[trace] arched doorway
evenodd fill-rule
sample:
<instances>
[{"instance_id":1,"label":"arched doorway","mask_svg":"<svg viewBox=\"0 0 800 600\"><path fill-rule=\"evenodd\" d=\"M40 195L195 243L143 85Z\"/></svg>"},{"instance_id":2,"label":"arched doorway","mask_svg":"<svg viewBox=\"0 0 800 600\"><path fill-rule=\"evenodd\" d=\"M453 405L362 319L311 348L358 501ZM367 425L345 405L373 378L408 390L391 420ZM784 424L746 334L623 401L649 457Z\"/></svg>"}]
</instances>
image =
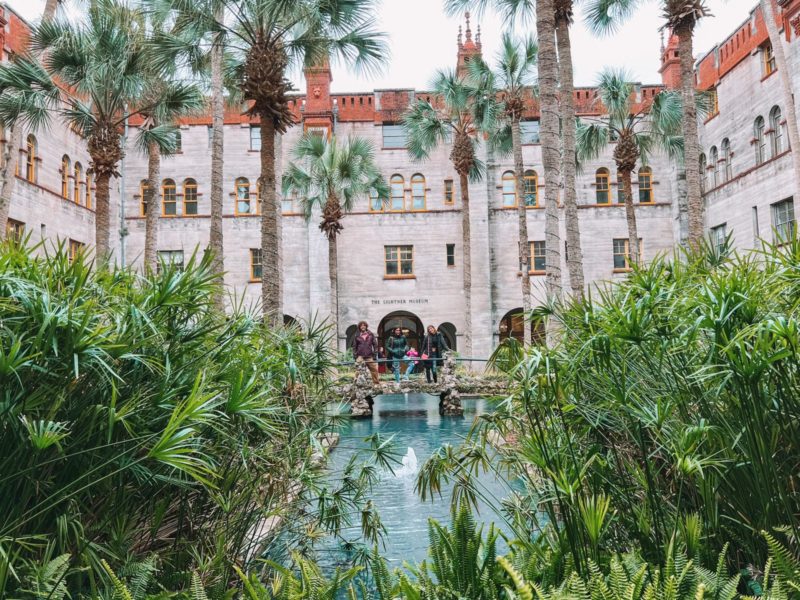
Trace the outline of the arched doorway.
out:
<instances>
[{"instance_id":1,"label":"arched doorway","mask_svg":"<svg viewBox=\"0 0 800 600\"><path fill-rule=\"evenodd\" d=\"M524 343L524 334L525 320L522 308L517 308L510 311L501 319L499 327L499 339L500 343L511 337L515 339L520 343ZM530 322L532 341L535 345L545 344L545 330L543 321L537 320Z\"/></svg>"},{"instance_id":2,"label":"arched doorway","mask_svg":"<svg viewBox=\"0 0 800 600\"><path fill-rule=\"evenodd\" d=\"M384 348L386 341L391 335L392 330L397 327L401 327L410 347L418 348L424 332L422 323L418 317L412 313L404 311L396 311L385 316L381 321L378 330L379 346Z\"/></svg>"},{"instance_id":3,"label":"arched doorway","mask_svg":"<svg viewBox=\"0 0 800 600\"><path fill-rule=\"evenodd\" d=\"M288 315L284 314L283 319L284 326L291 327L299 327L299 322L295 318L290 315Z\"/></svg>"},{"instance_id":4,"label":"arched doorway","mask_svg":"<svg viewBox=\"0 0 800 600\"><path fill-rule=\"evenodd\" d=\"M346 335L345 333L346 341L346 350L349 351L352 347L354 338L357 334L358 330L357 325L354 324L349 326L346 330Z\"/></svg>"},{"instance_id":5,"label":"arched doorway","mask_svg":"<svg viewBox=\"0 0 800 600\"><path fill-rule=\"evenodd\" d=\"M457 342L456 327L452 323L446 322L438 326L438 331L442 334L448 346L451 350L456 351L457 349Z\"/></svg>"}]
</instances>

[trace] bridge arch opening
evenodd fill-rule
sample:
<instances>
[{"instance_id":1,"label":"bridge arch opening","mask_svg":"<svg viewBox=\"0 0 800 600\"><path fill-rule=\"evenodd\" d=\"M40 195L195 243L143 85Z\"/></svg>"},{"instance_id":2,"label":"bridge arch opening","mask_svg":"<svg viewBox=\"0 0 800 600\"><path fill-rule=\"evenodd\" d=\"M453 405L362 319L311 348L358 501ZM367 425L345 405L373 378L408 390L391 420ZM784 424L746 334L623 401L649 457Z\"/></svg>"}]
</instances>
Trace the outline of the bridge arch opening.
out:
<instances>
[{"instance_id":1,"label":"bridge arch opening","mask_svg":"<svg viewBox=\"0 0 800 600\"><path fill-rule=\"evenodd\" d=\"M457 349L457 331L455 325L449 322L445 322L438 326L438 331L442 333L448 346L451 350L456 351Z\"/></svg>"},{"instance_id":2,"label":"bridge arch opening","mask_svg":"<svg viewBox=\"0 0 800 600\"><path fill-rule=\"evenodd\" d=\"M380 347L385 348L386 342L391 335L394 328L401 327L410 347L419 348L422 336L424 335L424 328L422 322L415 314L405 311L395 311L385 316L380 322L377 333Z\"/></svg>"},{"instance_id":3,"label":"bridge arch opening","mask_svg":"<svg viewBox=\"0 0 800 600\"><path fill-rule=\"evenodd\" d=\"M500 321L499 328L499 339L500 343L509 338L515 338L521 345L524 341L524 330L526 323L522 307L509 310ZM535 320L526 324L530 327L532 338L532 342L537 345L544 344L546 336L544 324L542 320Z\"/></svg>"}]
</instances>

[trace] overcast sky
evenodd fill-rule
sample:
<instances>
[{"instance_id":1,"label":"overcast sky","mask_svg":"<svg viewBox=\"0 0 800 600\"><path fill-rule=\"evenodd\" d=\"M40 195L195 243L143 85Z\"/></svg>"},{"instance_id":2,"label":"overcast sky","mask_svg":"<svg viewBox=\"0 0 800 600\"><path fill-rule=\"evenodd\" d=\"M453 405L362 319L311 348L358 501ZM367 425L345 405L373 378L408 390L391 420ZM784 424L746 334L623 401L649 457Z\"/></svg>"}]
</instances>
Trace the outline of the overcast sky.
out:
<instances>
[{"instance_id":1,"label":"overcast sky","mask_svg":"<svg viewBox=\"0 0 800 600\"><path fill-rule=\"evenodd\" d=\"M463 18L447 18L443 13L441 0L382 0L379 16L381 30L388 34L391 53L389 64L380 75L367 77L351 72L343 65L334 65L332 89L337 92L356 92L384 88L426 88L436 69L455 66L457 29ZM572 38L576 85L590 85L595 82L597 73L605 66L625 67L634 79L645 83L659 83L660 18L657 1L645 4L617 34L601 38L593 36L583 24L583 14L579 8ZM757 0L707 0L714 16L703 20L696 32L695 44L696 56L701 56L732 33L748 17ZM490 59L494 57L502 30L500 20L488 13L480 19L484 56ZM9 5L27 19L34 20L41 14L45 0L6 0ZM296 84L303 89L302 78L295 75ZM478 24L473 16L473 31Z\"/></svg>"}]
</instances>

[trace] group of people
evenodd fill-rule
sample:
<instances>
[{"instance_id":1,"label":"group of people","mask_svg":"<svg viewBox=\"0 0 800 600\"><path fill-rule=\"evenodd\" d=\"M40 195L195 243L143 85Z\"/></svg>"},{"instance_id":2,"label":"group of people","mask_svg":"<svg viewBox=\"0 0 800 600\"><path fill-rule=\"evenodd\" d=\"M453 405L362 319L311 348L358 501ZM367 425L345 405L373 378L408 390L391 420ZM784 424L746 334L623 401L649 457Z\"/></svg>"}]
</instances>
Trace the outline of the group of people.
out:
<instances>
[{"instance_id":1,"label":"group of people","mask_svg":"<svg viewBox=\"0 0 800 600\"><path fill-rule=\"evenodd\" d=\"M429 325L417 348L411 347L401 327L394 328L384 347L379 347L378 339L369 329L368 325L364 320L358 323L358 331L352 342L353 357L356 361L363 360L368 367L374 384L379 384L378 360L384 360L391 363L395 381L399 382L402 376L404 380L408 380L410 375L424 367L427 383L437 382L437 366L441 363L444 353L450 350L443 335L433 325Z\"/></svg>"}]
</instances>

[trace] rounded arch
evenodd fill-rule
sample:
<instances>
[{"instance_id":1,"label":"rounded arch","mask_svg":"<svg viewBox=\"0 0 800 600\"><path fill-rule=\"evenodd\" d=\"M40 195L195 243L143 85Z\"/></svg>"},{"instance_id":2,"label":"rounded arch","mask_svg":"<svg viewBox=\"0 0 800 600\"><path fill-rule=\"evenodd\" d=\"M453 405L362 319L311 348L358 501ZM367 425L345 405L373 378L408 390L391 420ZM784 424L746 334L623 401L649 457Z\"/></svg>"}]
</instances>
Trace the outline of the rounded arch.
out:
<instances>
[{"instance_id":1,"label":"rounded arch","mask_svg":"<svg viewBox=\"0 0 800 600\"><path fill-rule=\"evenodd\" d=\"M36 179L37 171L38 147L38 140L33 134L29 134L26 139L26 167L25 178L30 182L35 183Z\"/></svg>"},{"instance_id":2,"label":"rounded arch","mask_svg":"<svg viewBox=\"0 0 800 600\"><path fill-rule=\"evenodd\" d=\"M68 155L62 155L61 168L61 196L66 199L71 199L71 188L69 180L71 169L71 161Z\"/></svg>"},{"instance_id":3,"label":"rounded arch","mask_svg":"<svg viewBox=\"0 0 800 600\"><path fill-rule=\"evenodd\" d=\"M532 169L524 170L524 198L526 207L533 208L538 206L538 175L536 171Z\"/></svg>"},{"instance_id":4,"label":"rounded arch","mask_svg":"<svg viewBox=\"0 0 800 600\"><path fill-rule=\"evenodd\" d=\"M762 164L766 158L765 125L765 121L762 116L758 116L754 122L754 144L756 155L756 165Z\"/></svg>"},{"instance_id":5,"label":"rounded arch","mask_svg":"<svg viewBox=\"0 0 800 600\"><path fill-rule=\"evenodd\" d=\"M769 115L771 148L772 156L776 156L783 151L783 134L782 115L780 106L776 105L771 108Z\"/></svg>"},{"instance_id":6,"label":"rounded arch","mask_svg":"<svg viewBox=\"0 0 800 600\"><path fill-rule=\"evenodd\" d=\"M714 188L718 186L719 182L719 159L718 150L716 146L712 146L709 152L709 158L712 176L711 181L711 187Z\"/></svg>"},{"instance_id":7,"label":"rounded arch","mask_svg":"<svg viewBox=\"0 0 800 600\"><path fill-rule=\"evenodd\" d=\"M177 214L177 192L175 180L170 178L166 178L162 180L162 215L167 216L173 216Z\"/></svg>"},{"instance_id":8,"label":"rounded arch","mask_svg":"<svg viewBox=\"0 0 800 600\"><path fill-rule=\"evenodd\" d=\"M352 324L347 327L345 334L346 342L346 348L349 349L352 347L353 341L358 332L358 327L356 324Z\"/></svg>"},{"instance_id":9,"label":"rounded arch","mask_svg":"<svg viewBox=\"0 0 800 600\"><path fill-rule=\"evenodd\" d=\"M653 187L653 172L651 166L643 166L638 171L638 179L639 201L641 203L650 203L654 202Z\"/></svg>"},{"instance_id":10,"label":"rounded arch","mask_svg":"<svg viewBox=\"0 0 800 600\"><path fill-rule=\"evenodd\" d=\"M451 350L456 351L457 349L457 330L454 324L447 322L441 323L438 328L438 331L442 333L448 346Z\"/></svg>"},{"instance_id":11,"label":"rounded arch","mask_svg":"<svg viewBox=\"0 0 800 600\"><path fill-rule=\"evenodd\" d=\"M291 327L295 327L300 328L300 322L294 317L290 315L284 314L283 319L284 326Z\"/></svg>"},{"instance_id":12,"label":"rounded arch","mask_svg":"<svg viewBox=\"0 0 800 600\"><path fill-rule=\"evenodd\" d=\"M399 174L393 174L390 179L390 211L403 211L405 207L404 204L404 177Z\"/></svg>"},{"instance_id":13,"label":"rounded arch","mask_svg":"<svg viewBox=\"0 0 800 600\"><path fill-rule=\"evenodd\" d=\"M730 140L726 136L721 143L721 160L724 162L723 167L723 181L726 182L732 179L732 156Z\"/></svg>"},{"instance_id":14,"label":"rounded arch","mask_svg":"<svg viewBox=\"0 0 800 600\"><path fill-rule=\"evenodd\" d=\"M611 201L610 178L610 172L608 168L602 167L597 170L595 175L596 179L595 182L596 204L609 204Z\"/></svg>"},{"instance_id":15,"label":"rounded arch","mask_svg":"<svg viewBox=\"0 0 800 600\"><path fill-rule=\"evenodd\" d=\"M385 348L386 341L390 336L393 329L397 327L401 327L410 347L418 348L424 331L423 324L421 320L413 313L406 311L395 311L384 316L379 325L377 332L380 347Z\"/></svg>"},{"instance_id":16,"label":"rounded arch","mask_svg":"<svg viewBox=\"0 0 800 600\"><path fill-rule=\"evenodd\" d=\"M82 204L83 202L81 185L83 181L83 167L80 162L76 161L74 165L73 197L74 201L78 204Z\"/></svg>"},{"instance_id":17,"label":"rounded arch","mask_svg":"<svg viewBox=\"0 0 800 600\"><path fill-rule=\"evenodd\" d=\"M517 340L521 345L524 341L524 336L525 320L522 307L518 307L507 312L500 321L498 330L499 336L499 340L501 343L507 339L512 337ZM543 321L537 320L527 323L531 330L532 340L534 344L545 344L545 330Z\"/></svg>"},{"instance_id":18,"label":"rounded arch","mask_svg":"<svg viewBox=\"0 0 800 600\"><path fill-rule=\"evenodd\" d=\"M700 179L701 191L705 192L707 185L707 161L705 153L701 153L699 157Z\"/></svg>"},{"instance_id":19,"label":"rounded arch","mask_svg":"<svg viewBox=\"0 0 800 600\"><path fill-rule=\"evenodd\" d=\"M502 185L503 207L514 207L517 205L516 190L516 177L514 172L510 170L506 170L502 175L501 181Z\"/></svg>"},{"instance_id":20,"label":"rounded arch","mask_svg":"<svg viewBox=\"0 0 800 600\"><path fill-rule=\"evenodd\" d=\"M415 211L422 211L426 209L426 181L424 176L420 173L415 173L411 178L411 209Z\"/></svg>"}]
</instances>

